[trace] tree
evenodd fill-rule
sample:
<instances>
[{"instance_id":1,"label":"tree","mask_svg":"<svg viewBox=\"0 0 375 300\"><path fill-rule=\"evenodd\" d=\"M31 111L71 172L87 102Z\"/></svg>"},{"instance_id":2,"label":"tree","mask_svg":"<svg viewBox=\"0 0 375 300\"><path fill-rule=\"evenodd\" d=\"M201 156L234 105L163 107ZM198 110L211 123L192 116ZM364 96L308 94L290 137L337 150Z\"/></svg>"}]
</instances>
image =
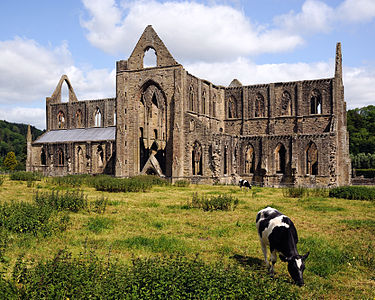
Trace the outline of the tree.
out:
<instances>
[{"instance_id":1,"label":"tree","mask_svg":"<svg viewBox=\"0 0 375 300\"><path fill-rule=\"evenodd\" d=\"M12 150L11 152L8 152L3 162L3 164L6 168L6 169L10 170L14 170L18 163L17 159L16 158L15 154Z\"/></svg>"}]
</instances>

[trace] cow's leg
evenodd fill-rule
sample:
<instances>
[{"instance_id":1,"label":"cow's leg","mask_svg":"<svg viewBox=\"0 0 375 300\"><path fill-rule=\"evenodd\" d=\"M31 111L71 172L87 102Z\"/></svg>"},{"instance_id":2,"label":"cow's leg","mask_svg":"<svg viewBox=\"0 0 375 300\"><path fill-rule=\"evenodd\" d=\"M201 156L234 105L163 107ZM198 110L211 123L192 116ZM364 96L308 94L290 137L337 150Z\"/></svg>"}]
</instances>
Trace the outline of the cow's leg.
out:
<instances>
[{"instance_id":1,"label":"cow's leg","mask_svg":"<svg viewBox=\"0 0 375 300\"><path fill-rule=\"evenodd\" d=\"M263 241L260 237L260 239L261 247L263 252L266 265L267 268L269 268L269 263L267 257L267 246Z\"/></svg>"},{"instance_id":2,"label":"cow's leg","mask_svg":"<svg viewBox=\"0 0 375 300\"><path fill-rule=\"evenodd\" d=\"M274 266L277 260L277 251L275 250L274 249L271 253L270 257L270 261L271 265L270 266L270 270L269 270L271 275L273 276L274 274Z\"/></svg>"}]
</instances>

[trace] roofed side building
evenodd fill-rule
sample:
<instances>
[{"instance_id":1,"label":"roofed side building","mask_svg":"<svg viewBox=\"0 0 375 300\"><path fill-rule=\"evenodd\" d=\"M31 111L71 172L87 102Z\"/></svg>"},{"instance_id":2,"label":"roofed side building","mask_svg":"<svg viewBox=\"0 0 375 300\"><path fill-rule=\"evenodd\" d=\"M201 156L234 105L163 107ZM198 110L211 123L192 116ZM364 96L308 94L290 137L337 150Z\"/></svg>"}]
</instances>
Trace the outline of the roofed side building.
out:
<instances>
[{"instance_id":1,"label":"roofed side building","mask_svg":"<svg viewBox=\"0 0 375 300\"><path fill-rule=\"evenodd\" d=\"M50 175L107 173L120 177L128 177L140 174L156 174L174 180L187 179L193 182L210 183L214 182L231 183L241 177L264 186L301 185L335 186L350 184L350 165L348 136L346 126L346 107L342 80L341 45L337 44L335 73L333 78L243 86L236 78L228 87L218 86L189 74L172 56L152 27L148 25L128 60L118 61L116 67L116 97L107 99L78 101L67 77L62 77L54 93L46 100L47 132L29 146L27 170L38 170ZM156 53L156 65L151 67L144 66L144 54L151 49ZM61 85L65 80L69 89L69 102L61 103Z\"/></svg>"}]
</instances>

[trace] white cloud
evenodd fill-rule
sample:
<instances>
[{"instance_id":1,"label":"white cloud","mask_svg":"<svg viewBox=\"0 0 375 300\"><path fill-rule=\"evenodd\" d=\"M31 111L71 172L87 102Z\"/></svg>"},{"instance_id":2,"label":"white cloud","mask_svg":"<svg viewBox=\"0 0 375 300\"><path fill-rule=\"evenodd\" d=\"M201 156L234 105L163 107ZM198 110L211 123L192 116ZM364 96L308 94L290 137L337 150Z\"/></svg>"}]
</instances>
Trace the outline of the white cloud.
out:
<instances>
[{"instance_id":1,"label":"white cloud","mask_svg":"<svg viewBox=\"0 0 375 300\"><path fill-rule=\"evenodd\" d=\"M91 69L83 70L76 66L74 63L66 41L59 46L54 48L48 48L44 47L33 40L17 37L12 40L0 41L0 107L3 118L9 120L16 120L22 123L22 118L25 118L24 122L27 122L34 118L33 125L41 126L40 117L37 113L32 113L28 106L37 104L37 107L43 107L45 102L45 98L52 94L62 74L67 74L79 99L85 99L107 97L113 97L115 94L115 70L99 69ZM9 111L3 107L15 104L17 108Z\"/></svg>"},{"instance_id":2,"label":"white cloud","mask_svg":"<svg viewBox=\"0 0 375 300\"><path fill-rule=\"evenodd\" d=\"M207 5L194 2L182 1L184 2L171 1L160 3L156 1L143 1L123 2L122 6L118 6L114 0L82 0L89 14L89 18L81 21L82 26L88 30L87 38L93 45L111 54L118 53L129 54L136 43L139 36L147 25L152 24L168 47L178 60L193 61L201 60L206 61L217 61L229 59L233 59L233 57L290 50L301 44L302 40L299 36L263 26L256 26L240 11L229 6L217 4Z\"/></svg>"},{"instance_id":3,"label":"white cloud","mask_svg":"<svg viewBox=\"0 0 375 300\"><path fill-rule=\"evenodd\" d=\"M45 118L46 112L45 114L45 109L37 108L15 107L10 109L6 109L0 108L0 119L10 122L30 124L40 129L44 129L46 121Z\"/></svg>"},{"instance_id":4,"label":"white cloud","mask_svg":"<svg viewBox=\"0 0 375 300\"><path fill-rule=\"evenodd\" d=\"M337 17L345 22L367 22L371 20L375 17L375 0L346 0L338 7L337 12Z\"/></svg>"}]
</instances>

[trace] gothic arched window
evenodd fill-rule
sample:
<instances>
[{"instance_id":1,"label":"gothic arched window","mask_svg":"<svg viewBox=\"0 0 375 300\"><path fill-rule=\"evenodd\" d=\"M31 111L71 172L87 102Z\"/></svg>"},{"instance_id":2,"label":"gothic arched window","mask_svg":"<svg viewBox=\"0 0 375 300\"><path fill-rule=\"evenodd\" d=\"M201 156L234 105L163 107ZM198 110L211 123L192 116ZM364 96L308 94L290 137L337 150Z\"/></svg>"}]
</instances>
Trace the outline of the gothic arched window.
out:
<instances>
[{"instance_id":1,"label":"gothic arched window","mask_svg":"<svg viewBox=\"0 0 375 300\"><path fill-rule=\"evenodd\" d=\"M58 164L59 166L63 166L64 164L64 153L62 149L60 148L59 147L57 155L58 157Z\"/></svg>"},{"instance_id":2,"label":"gothic arched window","mask_svg":"<svg viewBox=\"0 0 375 300\"><path fill-rule=\"evenodd\" d=\"M57 116L58 128L64 128L65 126L65 117L63 112L61 111L59 111Z\"/></svg>"},{"instance_id":3,"label":"gothic arched window","mask_svg":"<svg viewBox=\"0 0 375 300\"><path fill-rule=\"evenodd\" d=\"M318 175L318 152L316 144L312 142L310 142L306 150L306 174L313 175Z\"/></svg>"},{"instance_id":4,"label":"gothic arched window","mask_svg":"<svg viewBox=\"0 0 375 300\"><path fill-rule=\"evenodd\" d=\"M311 109L310 110L311 114L321 114L322 112L322 98L320 93L319 90L316 89L312 91L312 92L310 100L310 105Z\"/></svg>"},{"instance_id":5,"label":"gothic arched window","mask_svg":"<svg viewBox=\"0 0 375 300\"><path fill-rule=\"evenodd\" d=\"M245 155L245 174L255 173L254 172L254 149L252 145L249 145Z\"/></svg>"},{"instance_id":6,"label":"gothic arched window","mask_svg":"<svg viewBox=\"0 0 375 300\"><path fill-rule=\"evenodd\" d=\"M206 94L205 89L202 93L201 106L201 113L204 114L205 114L206 108Z\"/></svg>"},{"instance_id":7,"label":"gothic arched window","mask_svg":"<svg viewBox=\"0 0 375 300\"><path fill-rule=\"evenodd\" d=\"M97 155L98 167L103 167L104 163L104 152L102 146L99 145L97 149Z\"/></svg>"},{"instance_id":8,"label":"gothic arched window","mask_svg":"<svg viewBox=\"0 0 375 300\"><path fill-rule=\"evenodd\" d=\"M286 172L286 150L283 144L281 143L280 143L276 146L275 153L275 159L276 173L285 174Z\"/></svg>"},{"instance_id":9,"label":"gothic arched window","mask_svg":"<svg viewBox=\"0 0 375 300\"><path fill-rule=\"evenodd\" d=\"M289 92L288 91L284 91L281 98L281 115L283 115L287 116L291 115L291 96Z\"/></svg>"},{"instance_id":10,"label":"gothic arched window","mask_svg":"<svg viewBox=\"0 0 375 300\"><path fill-rule=\"evenodd\" d=\"M192 171L193 175L202 175L202 148L201 144L197 141L196 141L193 146L192 155Z\"/></svg>"},{"instance_id":11,"label":"gothic arched window","mask_svg":"<svg viewBox=\"0 0 375 300\"><path fill-rule=\"evenodd\" d=\"M228 118L237 118L237 111L236 102L233 97L230 97L228 103Z\"/></svg>"},{"instance_id":12,"label":"gothic arched window","mask_svg":"<svg viewBox=\"0 0 375 300\"><path fill-rule=\"evenodd\" d=\"M41 165L46 165L46 155L45 150L46 149L42 148L41 153L41 158L40 156L41 161Z\"/></svg>"},{"instance_id":13,"label":"gothic arched window","mask_svg":"<svg viewBox=\"0 0 375 300\"><path fill-rule=\"evenodd\" d=\"M82 127L82 111L79 109L78 109L75 116L76 118L76 126L77 128Z\"/></svg>"},{"instance_id":14,"label":"gothic arched window","mask_svg":"<svg viewBox=\"0 0 375 300\"><path fill-rule=\"evenodd\" d=\"M255 101L255 117L264 117L265 115L265 107L264 98L262 94L258 93L256 96Z\"/></svg>"},{"instance_id":15,"label":"gothic arched window","mask_svg":"<svg viewBox=\"0 0 375 300\"><path fill-rule=\"evenodd\" d=\"M193 88L194 87L190 86L189 91L189 109L190 111L194 111L194 93Z\"/></svg>"},{"instance_id":16,"label":"gothic arched window","mask_svg":"<svg viewBox=\"0 0 375 300\"><path fill-rule=\"evenodd\" d=\"M100 109L97 106L95 113L95 127L101 127L102 125L102 117Z\"/></svg>"}]
</instances>

